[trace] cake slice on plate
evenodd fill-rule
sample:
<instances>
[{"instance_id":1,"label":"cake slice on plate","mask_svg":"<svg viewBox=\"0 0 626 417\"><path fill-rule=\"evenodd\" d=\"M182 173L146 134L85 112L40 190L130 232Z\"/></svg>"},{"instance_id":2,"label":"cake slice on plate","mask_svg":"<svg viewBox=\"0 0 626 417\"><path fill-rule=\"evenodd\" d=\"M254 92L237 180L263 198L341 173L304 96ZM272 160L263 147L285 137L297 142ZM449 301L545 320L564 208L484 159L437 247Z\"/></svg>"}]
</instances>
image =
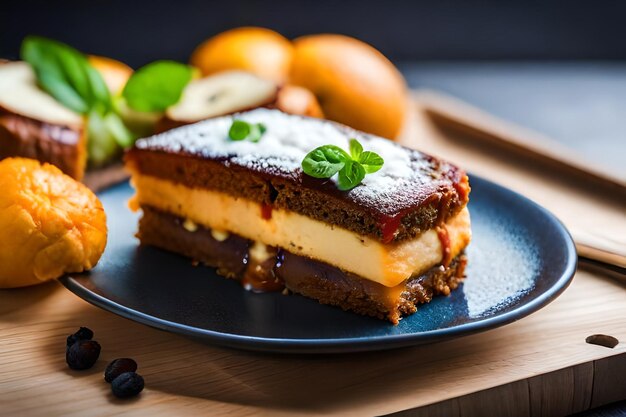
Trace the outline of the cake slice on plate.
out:
<instances>
[{"instance_id":1,"label":"cake slice on plate","mask_svg":"<svg viewBox=\"0 0 626 417\"><path fill-rule=\"evenodd\" d=\"M397 324L402 316L414 313L418 305L438 294L449 294L462 280L466 261L464 250L470 240L470 221L467 207L470 187L464 171L446 162L379 137L371 136L331 122L284 114L278 110L258 109L252 111L218 118L179 128L137 142L125 157L136 192L131 204L143 212L138 233L141 242L181 254L216 268L221 275L240 280L246 288L257 291L290 291L358 313L385 319ZM315 178L303 172L302 161L310 151L326 144L349 150L350 139L356 139L365 150L374 152L384 159L382 169L367 175L355 188L343 191L335 178ZM229 134L234 122L258 128L255 136L234 141Z\"/></svg>"}]
</instances>

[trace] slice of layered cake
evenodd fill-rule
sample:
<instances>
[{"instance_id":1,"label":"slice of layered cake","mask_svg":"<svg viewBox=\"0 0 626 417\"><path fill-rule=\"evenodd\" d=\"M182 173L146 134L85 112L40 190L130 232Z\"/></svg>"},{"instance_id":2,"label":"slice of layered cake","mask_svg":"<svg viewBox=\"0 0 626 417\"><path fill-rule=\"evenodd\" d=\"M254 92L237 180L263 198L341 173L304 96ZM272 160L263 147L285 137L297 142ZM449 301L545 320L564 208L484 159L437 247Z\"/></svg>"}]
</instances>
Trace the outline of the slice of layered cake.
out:
<instances>
[{"instance_id":1,"label":"slice of layered cake","mask_svg":"<svg viewBox=\"0 0 626 417\"><path fill-rule=\"evenodd\" d=\"M385 319L397 324L401 317L415 312L417 306L438 294L449 294L462 280L466 261L464 251L470 240L470 219L466 206L470 189L465 172L451 164L384 139L365 134L331 122L289 115L276 110L259 109L248 112L214 119L183 127L139 141L125 156L137 192L130 205L143 211L138 233L141 242L181 254L213 267L222 275L240 280L246 288L257 291L290 291L358 313ZM303 160L316 148L327 146L348 150L357 140L369 155L377 155L383 167L368 174L357 184L347 188L340 177L318 178L303 172ZM243 135L235 129L239 125L248 126Z\"/></svg>"}]
</instances>

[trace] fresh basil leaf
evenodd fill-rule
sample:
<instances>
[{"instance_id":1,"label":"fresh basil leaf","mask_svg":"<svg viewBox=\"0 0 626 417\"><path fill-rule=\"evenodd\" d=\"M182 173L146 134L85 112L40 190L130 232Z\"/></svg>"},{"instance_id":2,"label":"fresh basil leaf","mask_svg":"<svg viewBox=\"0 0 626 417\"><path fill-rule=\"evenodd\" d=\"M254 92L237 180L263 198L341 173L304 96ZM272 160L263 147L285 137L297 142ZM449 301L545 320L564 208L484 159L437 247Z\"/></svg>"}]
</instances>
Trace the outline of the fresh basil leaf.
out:
<instances>
[{"instance_id":1,"label":"fresh basil leaf","mask_svg":"<svg viewBox=\"0 0 626 417\"><path fill-rule=\"evenodd\" d=\"M350 156L346 151L339 147L334 145L325 145L319 148L325 148L325 152L327 152L329 157L334 158L334 160L345 162L351 160Z\"/></svg>"},{"instance_id":2,"label":"fresh basil leaf","mask_svg":"<svg viewBox=\"0 0 626 417\"><path fill-rule=\"evenodd\" d=\"M113 109L111 95L108 87L99 71L92 66L87 62L87 75L94 100L94 104L99 104L103 106L105 111L109 111Z\"/></svg>"},{"instance_id":3,"label":"fresh basil leaf","mask_svg":"<svg viewBox=\"0 0 626 417\"><path fill-rule=\"evenodd\" d=\"M338 172L338 188L344 191L349 190L357 186L364 178L366 174L378 171L384 165L384 160L376 153L369 151L363 151L362 145L355 139L350 139L350 154L338 147L333 145L325 145L317 148L307 154L302 162L303 171L308 175L318 178L329 178Z\"/></svg>"},{"instance_id":4,"label":"fresh basil leaf","mask_svg":"<svg viewBox=\"0 0 626 417\"><path fill-rule=\"evenodd\" d=\"M88 65L85 57L77 51L70 47L60 45L55 42L51 42L46 52L50 55L49 59L55 61L60 70L59 76L64 78L67 83L75 90L77 94L85 100L89 105L93 105L94 99L87 74Z\"/></svg>"},{"instance_id":5,"label":"fresh basil leaf","mask_svg":"<svg viewBox=\"0 0 626 417\"><path fill-rule=\"evenodd\" d=\"M233 120L233 121L228 133L229 137L232 141L239 141L244 140L250 135L251 129L251 125L243 120Z\"/></svg>"},{"instance_id":6,"label":"fresh basil leaf","mask_svg":"<svg viewBox=\"0 0 626 417\"><path fill-rule=\"evenodd\" d=\"M21 51L22 59L29 63L36 74L39 85L63 105L81 114L85 114L97 106L104 113L111 108L111 101L109 92L100 73L91 66L85 56L75 49L60 42L40 37L30 36L23 41Z\"/></svg>"},{"instance_id":7,"label":"fresh basil leaf","mask_svg":"<svg viewBox=\"0 0 626 417\"><path fill-rule=\"evenodd\" d=\"M62 48L58 46L57 42L43 38L30 36L23 41L21 49L21 55L22 59L29 63L35 72L39 86L51 95L58 101L65 106L77 112L84 114L89 111L89 98L77 91L68 79L71 75L65 73L65 67L61 62L60 56ZM67 65L75 70L77 69L71 65Z\"/></svg>"},{"instance_id":8,"label":"fresh basil leaf","mask_svg":"<svg viewBox=\"0 0 626 417\"><path fill-rule=\"evenodd\" d=\"M190 66L171 61L156 61L145 66L136 71L130 78L126 84L122 93L129 107L136 110L145 112L160 111L164 111L170 106L179 101L184 89L191 79L193 71Z\"/></svg>"},{"instance_id":9,"label":"fresh basil leaf","mask_svg":"<svg viewBox=\"0 0 626 417\"><path fill-rule=\"evenodd\" d=\"M239 141L247 139L255 143L259 142L262 136L267 130L265 126L261 123L251 124L246 122L242 120L234 119L228 133L229 137L232 141Z\"/></svg>"},{"instance_id":10,"label":"fresh basil leaf","mask_svg":"<svg viewBox=\"0 0 626 417\"><path fill-rule=\"evenodd\" d=\"M33 67L33 63L37 63L44 60L43 54L45 53L43 48L40 48L40 44L39 42L42 38L34 36L27 36L23 41L21 45L20 52L21 59L27 62Z\"/></svg>"},{"instance_id":11,"label":"fresh basil leaf","mask_svg":"<svg viewBox=\"0 0 626 417\"><path fill-rule=\"evenodd\" d=\"M355 161L347 161L344 167L339 171L338 182L338 188L343 191L349 190L357 186L364 178L366 174L364 167L359 163Z\"/></svg>"},{"instance_id":12,"label":"fresh basil leaf","mask_svg":"<svg viewBox=\"0 0 626 417\"><path fill-rule=\"evenodd\" d=\"M44 38L30 36L23 41L21 52L22 58L31 65L37 77L38 84L63 105L79 113L87 115L87 144L90 164L101 165L119 153L121 148L126 148L133 144L135 137L127 128L114 108L109 90L101 75L94 67L90 65L85 55L73 48L60 42Z\"/></svg>"},{"instance_id":13,"label":"fresh basil leaf","mask_svg":"<svg viewBox=\"0 0 626 417\"><path fill-rule=\"evenodd\" d=\"M350 153L352 157L352 159L358 161L360 156L363 152L363 148L361 144L355 139L350 139L349 144L350 149Z\"/></svg>"},{"instance_id":14,"label":"fresh basil leaf","mask_svg":"<svg viewBox=\"0 0 626 417\"><path fill-rule=\"evenodd\" d=\"M308 175L317 178L329 178L341 170L350 159L346 152L340 148L332 145L326 145L317 148L307 154L302 162L302 170Z\"/></svg>"},{"instance_id":15,"label":"fresh basil leaf","mask_svg":"<svg viewBox=\"0 0 626 417\"><path fill-rule=\"evenodd\" d=\"M363 167L368 174L376 172L381 169L384 163L384 159L376 153L369 151L365 151L359 157L358 161Z\"/></svg>"},{"instance_id":16,"label":"fresh basil leaf","mask_svg":"<svg viewBox=\"0 0 626 417\"><path fill-rule=\"evenodd\" d=\"M56 77L50 72L42 72L38 77L38 82L41 88L42 88L64 106L78 113L84 114L89 111L89 104L68 84Z\"/></svg>"},{"instance_id":17,"label":"fresh basil leaf","mask_svg":"<svg viewBox=\"0 0 626 417\"><path fill-rule=\"evenodd\" d=\"M265 129L264 125L260 124L252 124L248 138L250 141L255 143L259 142L265 130Z\"/></svg>"}]
</instances>

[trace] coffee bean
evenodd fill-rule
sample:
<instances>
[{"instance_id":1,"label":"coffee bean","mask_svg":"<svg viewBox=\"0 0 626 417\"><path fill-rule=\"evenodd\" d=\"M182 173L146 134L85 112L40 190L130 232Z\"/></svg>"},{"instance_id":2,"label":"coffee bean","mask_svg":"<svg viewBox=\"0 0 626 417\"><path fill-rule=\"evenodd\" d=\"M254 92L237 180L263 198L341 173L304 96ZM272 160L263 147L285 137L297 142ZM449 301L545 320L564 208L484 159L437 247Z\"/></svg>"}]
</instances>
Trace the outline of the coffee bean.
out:
<instances>
[{"instance_id":1,"label":"coffee bean","mask_svg":"<svg viewBox=\"0 0 626 417\"><path fill-rule=\"evenodd\" d=\"M73 334L68 336L67 339L66 344L67 348L71 347L76 341L81 340L90 340L93 338L94 334L92 330L86 327L80 327L78 331Z\"/></svg>"},{"instance_id":2,"label":"coffee bean","mask_svg":"<svg viewBox=\"0 0 626 417\"><path fill-rule=\"evenodd\" d=\"M121 374L114 379L111 384L111 388L114 395L120 398L125 398L135 396L139 394L143 390L144 386L144 379L138 374L134 372L126 372Z\"/></svg>"},{"instance_id":3,"label":"coffee bean","mask_svg":"<svg viewBox=\"0 0 626 417\"><path fill-rule=\"evenodd\" d=\"M107 366L105 371L104 376L105 381L110 383L117 377L121 374L127 372L135 372L137 369L137 363L133 359L127 358L118 358L113 361Z\"/></svg>"},{"instance_id":4,"label":"coffee bean","mask_svg":"<svg viewBox=\"0 0 626 417\"><path fill-rule=\"evenodd\" d=\"M101 347L98 342L91 340L78 340L66 350L66 362L71 369L78 370L82 370L91 368L95 364L99 357L101 349Z\"/></svg>"}]
</instances>

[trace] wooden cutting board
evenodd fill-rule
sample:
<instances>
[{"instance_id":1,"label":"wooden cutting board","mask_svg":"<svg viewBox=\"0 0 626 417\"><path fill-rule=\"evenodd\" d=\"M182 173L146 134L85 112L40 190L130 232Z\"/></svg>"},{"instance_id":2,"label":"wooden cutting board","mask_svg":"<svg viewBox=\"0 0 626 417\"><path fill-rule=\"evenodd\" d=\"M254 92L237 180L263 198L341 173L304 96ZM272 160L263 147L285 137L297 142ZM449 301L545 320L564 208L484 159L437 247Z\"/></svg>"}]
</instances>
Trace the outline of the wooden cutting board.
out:
<instances>
[{"instance_id":1,"label":"wooden cutting board","mask_svg":"<svg viewBox=\"0 0 626 417\"><path fill-rule=\"evenodd\" d=\"M308 356L259 354L215 347L140 325L89 305L55 282L31 288L0 291L0 416L60 415L69 416L133 415L143 416L228 415L382 415L386 414L471 416L486 415L513 416L558 415L580 411L626 398L626 287L592 271L579 270L570 288L552 304L529 317L499 329L437 344L384 352L341 355ZM567 225L587 228L610 238L620 239L626 236L624 201L595 184L568 178L547 166L491 149L484 149L461 135L440 131L417 104L404 138L405 143L454 160L474 172L522 192L555 212ZM139 398L124 401L115 399L101 376L107 362L118 357L135 357L147 386ZM65 337L81 325L92 328L103 348L101 358L93 369L81 372L67 370L64 359ZM586 343L588 335L607 334L623 342L612 348Z\"/></svg>"}]
</instances>

